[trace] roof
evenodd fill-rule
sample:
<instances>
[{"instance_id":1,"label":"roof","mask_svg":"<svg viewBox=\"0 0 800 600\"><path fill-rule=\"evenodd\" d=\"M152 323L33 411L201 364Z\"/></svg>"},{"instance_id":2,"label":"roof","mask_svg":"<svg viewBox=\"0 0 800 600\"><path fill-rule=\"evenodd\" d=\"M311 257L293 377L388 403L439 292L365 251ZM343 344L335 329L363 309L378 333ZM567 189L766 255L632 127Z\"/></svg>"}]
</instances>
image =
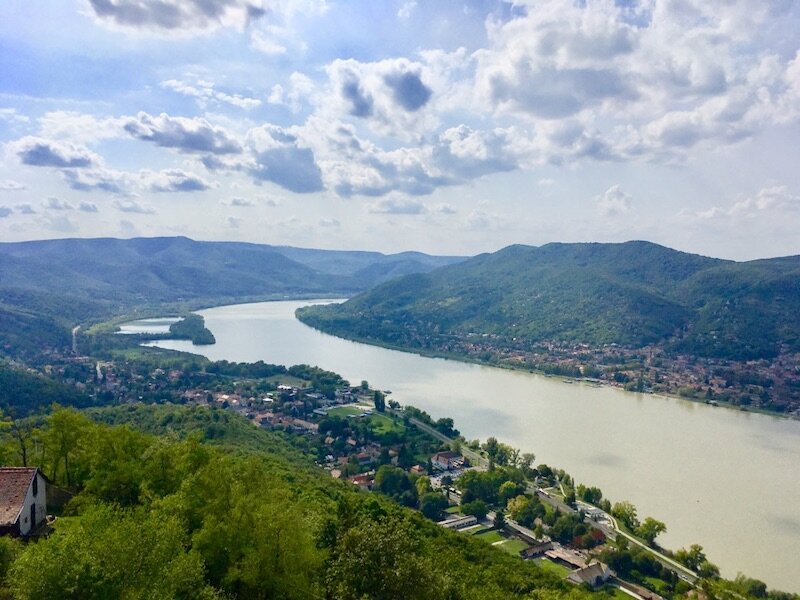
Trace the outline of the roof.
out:
<instances>
[{"instance_id":1,"label":"roof","mask_svg":"<svg viewBox=\"0 0 800 600\"><path fill-rule=\"evenodd\" d=\"M604 579L609 569L603 563L595 562L585 567L575 570L567 577L574 581L579 581L587 583L593 583L598 578Z\"/></svg>"},{"instance_id":2,"label":"roof","mask_svg":"<svg viewBox=\"0 0 800 600\"><path fill-rule=\"evenodd\" d=\"M25 498L34 476L38 469L34 467L0 467L0 526L14 525L23 507Z\"/></svg>"},{"instance_id":3,"label":"roof","mask_svg":"<svg viewBox=\"0 0 800 600\"><path fill-rule=\"evenodd\" d=\"M441 459L449 460L453 459L460 458L460 454L450 451L444 451L435 454L432 458L432 460Z\"/></svg>"}]
</instances>

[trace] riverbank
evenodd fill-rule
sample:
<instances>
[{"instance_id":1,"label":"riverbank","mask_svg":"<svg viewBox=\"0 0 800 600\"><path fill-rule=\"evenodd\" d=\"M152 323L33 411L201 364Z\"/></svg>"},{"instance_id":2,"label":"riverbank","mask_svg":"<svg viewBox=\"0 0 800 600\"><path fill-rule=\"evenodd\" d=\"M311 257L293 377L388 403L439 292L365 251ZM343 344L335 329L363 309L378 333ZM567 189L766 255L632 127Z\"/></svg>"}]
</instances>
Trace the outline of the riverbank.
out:
<instances>
[{"instance_id":1,"label":"riverbank","mask_svg":"<svg viewBox=\"0 0 800 600\"><path fill-rule=\"evenodd\" d=\"M295 318L305 325L319 332L345 340L369 345L390 350L408 353L428 358L435 358L482 366L528 373L543 376L564 382L576 382L610 388L632 393L643 393L657 397L683 400L709 406L722 408L734 411L766 415L800 422L800 416L757 407L742 407L723 400L709 400L688 396L660 392L645 391L641 392L626 390L622 384L600 379L574 375L570 376L564 376L550 373L524 365L500 361L488 361L460 353L422 348L412 348L391 344L378 339L359 336L346 336L323 329L303 318L302 307L295 310Z\"/></svg>"}]
</instances>

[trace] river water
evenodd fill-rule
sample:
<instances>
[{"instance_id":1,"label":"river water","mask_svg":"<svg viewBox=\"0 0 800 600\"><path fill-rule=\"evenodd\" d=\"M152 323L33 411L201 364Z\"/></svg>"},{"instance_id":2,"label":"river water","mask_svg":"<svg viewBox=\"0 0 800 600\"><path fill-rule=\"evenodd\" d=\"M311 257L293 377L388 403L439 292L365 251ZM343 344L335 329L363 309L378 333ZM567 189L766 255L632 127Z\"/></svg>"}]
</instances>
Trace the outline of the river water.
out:
<instances>
[{"instance_id":1,"label":"river water","mask_svg":"<svg viewBox=\"0 0 800 600\"><path fill-rule=\"evenodd\" d=\"M348 341L315 331L294 319L295 308L313 303L308 300L271 302L220 307L200 311L218 343L211 346L194 346L188 341L159 341L157 346L202 354L213 360L256 361L287 365L307 363L340 373L352 382L368 380L373 387L392 390L392 399L424 409L435 418L450 416L467 439L495 437L524 451L535 452L538 461L565 469L579 483L599 486L611 501L628 499L639 508L639 517L652 516L667 523L668 530L658 541L672 549L698 542L727 578L740 572L766 581L769 586L800 593L800 423L771 416L741 412L673 398L639 394L531 374L421 356Z\"/></svg>"}]
</instances>

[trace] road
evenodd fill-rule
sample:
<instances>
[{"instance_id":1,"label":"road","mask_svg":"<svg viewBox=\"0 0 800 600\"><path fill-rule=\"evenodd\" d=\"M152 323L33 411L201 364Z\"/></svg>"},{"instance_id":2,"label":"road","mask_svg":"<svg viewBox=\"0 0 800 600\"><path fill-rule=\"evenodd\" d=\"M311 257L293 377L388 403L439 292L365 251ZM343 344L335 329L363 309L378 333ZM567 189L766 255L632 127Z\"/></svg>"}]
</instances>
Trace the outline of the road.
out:
<instances>
[{"instance_id":1,"label":"road","mask_svg":"<svg viewBox=\"0 0 800 600\"><path fill-rule=\"evenodd\" d=\"M446 436L434 428L423 422L413 417L408 421L418 428L435 438L448 444L452 447L454 440ZM482 466L488 468L489 464L488 460L472 450L466 447L462 444L460 448L460 453L468 459L475 466Z\"/></svg>"},{"instance_id":2,"label":"road","mask_svg":"<svg viewBox=\"0 0 800 600\"><path fill-rule=\"evenodd\" d=\"M624 537L630 542L650 553L666 567L676 572L678 576L693 584L700 578L697 574L683 565L661 553L620 529L615 518L607 513L602 513L611 527L586 517L587 524L599 529L610 538L620 535ZM575 513L575 509L547 494L532 484L528 484L526 489L528 493L534 494L546 503L564 513ZM454 440L446 436L434 428L414 418L409 418L410 423L435 438L452 446ZM467 458L476 466L489 467L489 461L470 449L462 445L460 449L461 454Z\"/></svg>"}]
</instances>

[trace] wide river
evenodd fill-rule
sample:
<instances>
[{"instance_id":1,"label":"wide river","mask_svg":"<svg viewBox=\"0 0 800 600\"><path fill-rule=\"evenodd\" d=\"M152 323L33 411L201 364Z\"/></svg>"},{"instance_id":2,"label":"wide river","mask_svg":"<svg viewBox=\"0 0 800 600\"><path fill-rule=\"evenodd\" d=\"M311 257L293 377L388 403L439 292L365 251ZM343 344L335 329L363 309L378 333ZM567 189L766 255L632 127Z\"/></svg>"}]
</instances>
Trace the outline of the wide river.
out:
<instances>
[{"instance_id":1,"label":"wide river","mask_svg":"<svg viewBox=\"0 0 800 600\"><path fill-rule=\"evenodd\" d=\"M198 353L213 360L258 361L288 365L306 363L337 372L354 383L366 378L375 388L390 389L395 400L422 408L436 418L449 416L467 439L495 437L518 448L536 453L537 461L563 468L579 482L599 486L611 501L626 499L638 506L640 519L650 515L667 523L668 530L658 541L673 549L699 542L724 576L733 577L739 572L764 580L771 587L800 593L800 422L652 395L629 393L614 388L565 383L559 379L400 352L340 339L314 330L294 319L294 310L312 301L282 301L219 307L200 311L218 342L212 346L194 346L188 341L158 341L160 347Z\"/></svg>"}]
</instances>

